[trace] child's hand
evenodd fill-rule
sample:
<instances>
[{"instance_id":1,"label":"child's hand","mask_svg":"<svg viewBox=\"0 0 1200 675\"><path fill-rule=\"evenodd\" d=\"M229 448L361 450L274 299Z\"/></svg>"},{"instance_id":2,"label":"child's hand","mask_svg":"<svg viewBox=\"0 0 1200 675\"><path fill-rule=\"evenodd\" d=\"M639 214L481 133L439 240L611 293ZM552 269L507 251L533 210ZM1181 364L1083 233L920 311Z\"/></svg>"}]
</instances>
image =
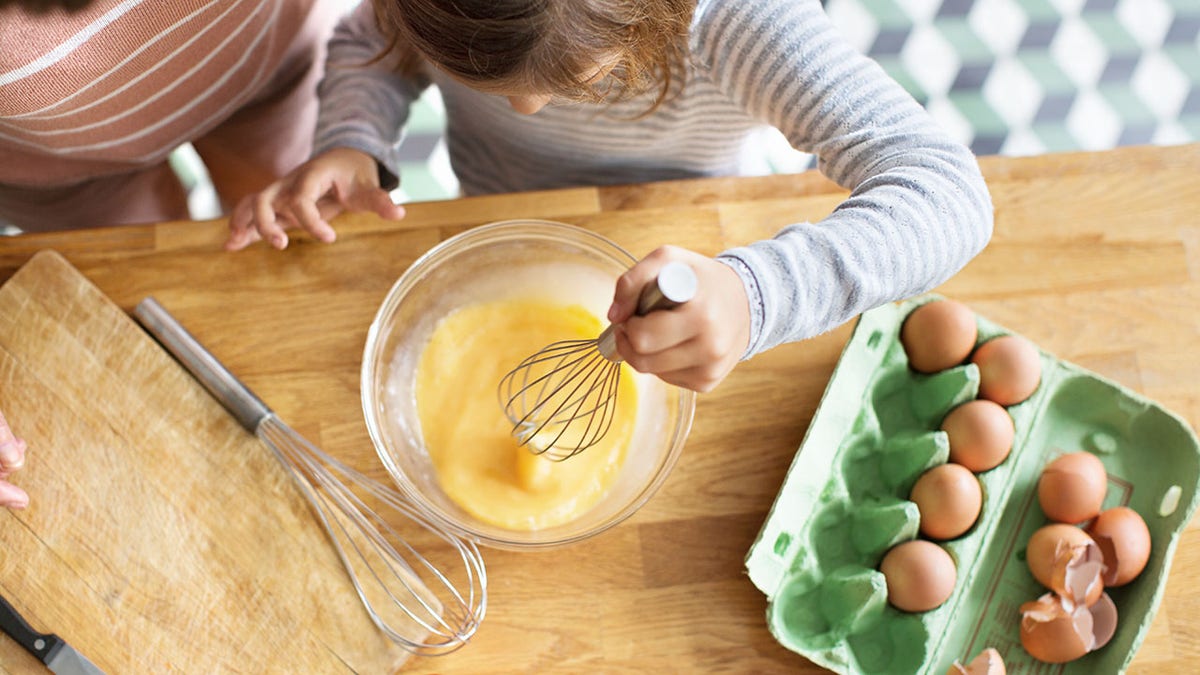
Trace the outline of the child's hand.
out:
<instances>
[{"instance_id":1,"label":"child's hand","mask_svg":"<svg viewBox=\"0 0 1200 675\"><path fill-rule=\"evenodd\" d=\"M230 219L230 234L225 244L226 250L238 250L262 238L278 249L286 248L288 241L285 229L302 228L321 242L333 242L337 235L327 220L346 210L372 211L384 218L399 219L404 216L404 208L392 202L387 192L380 187L375 159L357 150L337 148L312 159L258 193L241 200Z\"/></svg>"},{"instance_id":2,"label":"child's hand","mask_svg":"<svg viewBox=\"0 0 1200 675\"><path fill-rule=\"evenodd\" d=\"M710 391L728 375L748 347L750 327L749 302L741 279L731 267L705 256L680 248L667 246L655 250L619 278L608 318L614 324L622 324L616 331L618 352L638 372L653 373L666 382L700 392ZM697 292L692 300L671 310L651 312L642 317L634 316L640 290L655 278L664 263L677 260L688 264L696 273L698 280Z\"/></svg>"},{"instance_id":3,"label":"child's hand","mask_svg":"<svg viewBox=\"0 0 1200 675\"><path fill-rule=\"evenodd\" d=\"M29 503L29 497L23 490L9 483L5 480L10 473L18 469L23 465L26 451L26 444L23 440L15 438L4 417L0 413L0 507L24 509Z\"/></svg>"}]
</instances>

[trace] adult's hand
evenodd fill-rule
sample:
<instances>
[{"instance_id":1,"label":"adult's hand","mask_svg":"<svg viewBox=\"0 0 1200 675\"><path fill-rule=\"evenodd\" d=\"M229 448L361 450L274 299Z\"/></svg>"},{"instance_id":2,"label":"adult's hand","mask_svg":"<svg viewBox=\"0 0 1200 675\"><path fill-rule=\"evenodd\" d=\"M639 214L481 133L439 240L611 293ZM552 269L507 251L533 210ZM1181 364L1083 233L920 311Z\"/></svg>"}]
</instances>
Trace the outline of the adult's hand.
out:
<instances>
[{"instance_id":1,"label":"adult's hand","mask_svg":"<svg viewBox=\"0 0 1200 675\"><path fill-rule=\"evenodd\" d=\"M6 480L12 472L17 470L23 466L25 457L26 442L15 437L2 413L0 413L0 506L11 508L22 509L29 505L29 495L17 486L13 485Z\"/></svg>"}]
</instances>

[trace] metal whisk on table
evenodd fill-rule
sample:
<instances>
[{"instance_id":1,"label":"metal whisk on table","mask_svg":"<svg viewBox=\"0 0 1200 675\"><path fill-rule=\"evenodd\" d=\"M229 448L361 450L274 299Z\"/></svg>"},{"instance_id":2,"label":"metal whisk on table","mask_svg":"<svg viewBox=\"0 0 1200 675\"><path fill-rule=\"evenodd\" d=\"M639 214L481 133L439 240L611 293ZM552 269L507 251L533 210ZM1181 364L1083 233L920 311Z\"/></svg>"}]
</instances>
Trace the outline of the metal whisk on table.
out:
<instances>
[{"instance_id":1,"label":"metal whisk on table","mask_svg":"<svg viewBox=\"0 0 1200 675\"><path fill-rule=\"evenodd\" d=\"M528 357L504 376L498 386L499 401L518 441L532 452L557 461L567 459L598 443L607 433L614 419L622 359L616 348L614 326L610 325L596 339L574 339L554 342ZM642 288L636 312L638 316L675 307L693 298L697 287L695 272L688 265L671 261L661 268L655 280Z\"/></svg>"},{"instance_id":2,"label":"metal whisk on table","mask_svg":"<svg viewBox=\"0 0 1200 675\"><path fill-rule=\"evenodd\" d=\"M322 524L372 621L391 640L413 653L432 655L450 653L467 643L478 627L486 610L486 570L477 545L438 529L397 491L374 481L327 454L296 433L218 361L153 298L145 298L133 311L139 322L246 428L262 440L286 469ZM396 528L399 522L418 527L450 545L457 557L454 571L441 570L414 548ZM350 484L374 498L387 509L387 517L369 507Z\"/></svg>"}]
</instances>

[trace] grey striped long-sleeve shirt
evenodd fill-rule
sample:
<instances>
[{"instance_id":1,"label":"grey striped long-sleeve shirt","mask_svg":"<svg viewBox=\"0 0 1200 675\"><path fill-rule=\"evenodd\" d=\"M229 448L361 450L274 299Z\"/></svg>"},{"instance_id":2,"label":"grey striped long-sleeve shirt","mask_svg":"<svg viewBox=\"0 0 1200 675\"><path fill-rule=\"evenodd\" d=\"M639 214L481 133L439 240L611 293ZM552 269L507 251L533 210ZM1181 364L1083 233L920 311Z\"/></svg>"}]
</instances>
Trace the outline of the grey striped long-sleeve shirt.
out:
<instances>
[{"instance_id":1,"label":"grey striped long-sleeve shirt","mask_svg":"<svg viewBox=\"0 0 1200 675\"><path fill-rule=\"evenodd\" d=\"M700 0L694 17L687 85L650 116L631 121L648 106L645 98L608 106L578 103L551 105L528 117L512 110L505 98L476 92L432 69L422 78L403 78L384 60L368 64L384 45L367 2L342 22L331 41L316 142L316 153L338 146L357 148L375 157L385 169L398 174L397 149L410 104L431 81L439 86L447 111L447 139L452 166L466 194L474 194L765 172L765 160L752 152L754 137L765 123L780 129L795 148L818 155L821 172L853 192L832 214L819 222L787 224L774 238L725 251L717 258L733 267L743 280L751 303L751 338L745 358L777 345L820 334L873 307L927 291L952 276L986 245L992 230L992 203L973 155L942 132L920 106L873 62L855 51L836 31L817 0Z\"/></svg>"}]
</instances>

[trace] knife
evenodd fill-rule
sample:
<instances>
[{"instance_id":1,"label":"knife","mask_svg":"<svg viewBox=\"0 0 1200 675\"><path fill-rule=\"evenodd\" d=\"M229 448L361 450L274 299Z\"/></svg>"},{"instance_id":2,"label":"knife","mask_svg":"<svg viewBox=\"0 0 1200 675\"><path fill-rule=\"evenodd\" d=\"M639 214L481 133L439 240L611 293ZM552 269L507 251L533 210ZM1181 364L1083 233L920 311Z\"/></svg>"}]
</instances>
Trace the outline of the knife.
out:
<instances>
[{"instance_id":1,"label":"knife","mask_svg":"<svg viewBox=\"0 0 1200 675\"><path fill-rule=\"evenodd\" d=\"M34 630L3 596L0 596L0 628L24 648L41 661L56 675L103 675L105 674L65 641L53 634L42 634Z\"/></svg>"}]
</instances>

